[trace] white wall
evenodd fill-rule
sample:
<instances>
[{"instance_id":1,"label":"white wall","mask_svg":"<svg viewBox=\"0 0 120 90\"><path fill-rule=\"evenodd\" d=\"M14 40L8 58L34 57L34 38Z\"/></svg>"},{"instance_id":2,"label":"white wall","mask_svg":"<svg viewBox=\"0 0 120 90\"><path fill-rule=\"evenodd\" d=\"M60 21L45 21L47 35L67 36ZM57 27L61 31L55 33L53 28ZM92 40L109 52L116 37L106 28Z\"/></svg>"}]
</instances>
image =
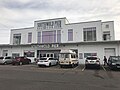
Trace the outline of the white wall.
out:
<instances>
[{"instance_id":1,"label":"white wall","mask_svg":"<svg viewBox=\"0 0 120 90\"><path fill-rule=\"evenodd\" d=\"M110 38L111 40L115 40L114 25L114 21L108 21L106 22L102 22L102 28L103 32L106 31L110 31ZM106 28L106 25L109 25L109 28Z\"/></svg>"},{"instance_id":2,"label":"white wall","mask_svg":"<svg viewBox=\"0 0 120 90\"><path fill-rule=\"evenodd\" d=\"M114 40L115 39L114 34L114 23L113 21L101 22L101 20L95 21L84 22L76 23L68 23L68 21L66 25L66 23L67 19L65 18L56 18L58 19L53 19L43 20L35 21L34 23L34 27L30 28L16 29L12 29L11 32L10 40L10 44L13 44L13 34L21 33L22 35L21 44L28 44L28 32L32 32L32 43L37 43L37 32L40 31L46 31L57 30L61 30L61 41L62 43L77 42L83 42L83 28L94 27L96 27L96 38L97 40L95 41L102 41L103 39L103 31L110 31L111 36L111 40ZM57 28L42 30L37 29L37 23L45 22L58 21L56 20L61 20L61 28ZM73 29L73 41L68 41L68 29ZM109 24L109 29L106 29L105 26L106 25Z\"/></svg>"},{"instance_id":3,"label":"white wall","mask_svg":"<svg viewBox=\"0 0 120 90\"><path fill-rule=\"evenodd\" d=\"M101 25L101 21L96 21L92 22L87 22L81 23L69 24L65 26L62 30L62 32L61 37L63 38L61 38L63 43L74 42L83 42L84 41L83 36L83 28L96 27L96 38L97 40L95 41L102 41L102 32ZM73 41L68 41L68 29L73 29Z\"/></svg>"},{"instance_id":4,"label":"white wall","mask_svg":"<svg viewBox=\"0 0 120 90\"><path fill-rule=\"evenodd\" d=\"M12 46L13 42L13 36L14 34L18 34L21 33L21 44L28 44L28 33L31 32L32 32L32 43L35 43L36 41L36 34L34 33L36 33L33 27L29 28L25 28L17 29L13 29L11 30L10 43Z\"/></svg>"},{"instance_id":5,"label":"white wall","mask_svg":"<svg viewBox=\"0 0 120 90\"><path fill-rule=\"evenodd\" d=\"M100 63L103 64L103 58L105 54L105 53L104 49L107 48L115 48L115 55L120 55L120 50L119 52L120 48L120 44L119 47L117 43L99 43L101 44L97 43L96 44L94 43L95 44L88 43L86 44L81 44L77 45L77 44L72 45L68 45L64 47L65 46L63 46L60 48L64 50L65 49L69 49L67 50L72 49L78 49L78 56L79 58L79 53L82 53L83 55L83 59L79 59L79 63L82 64L86 63L85 62L84 53L97 53L97 55L100 59Z\"/></svg>"}]
</instances>

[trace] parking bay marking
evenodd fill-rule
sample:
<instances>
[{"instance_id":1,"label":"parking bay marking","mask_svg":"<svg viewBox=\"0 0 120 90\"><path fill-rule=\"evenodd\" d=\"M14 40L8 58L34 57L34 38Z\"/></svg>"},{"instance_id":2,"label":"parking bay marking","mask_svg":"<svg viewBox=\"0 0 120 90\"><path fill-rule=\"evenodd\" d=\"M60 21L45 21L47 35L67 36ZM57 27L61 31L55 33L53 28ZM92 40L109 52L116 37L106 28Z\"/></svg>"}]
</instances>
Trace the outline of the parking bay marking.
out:
<instances>
[{"instance_id":1,"label":"parking bay marking","mask_svg":"<svg viewBox=\"0 0 120 90\"><path fill-rule=\"evenodd\" d=\"M105 71L107 70L103 67L105 66L102 66L103 70Z\"/></svg>"},{"instance_id":2,"label":"parking bay marking","mask_svg":"<svg viewBox=\"0 0 120 90\"><path fill-rule=\"evenodd\" d=\"M85 66L82 70L83 72L85 70Z\"/></svg>"}]
</instances>

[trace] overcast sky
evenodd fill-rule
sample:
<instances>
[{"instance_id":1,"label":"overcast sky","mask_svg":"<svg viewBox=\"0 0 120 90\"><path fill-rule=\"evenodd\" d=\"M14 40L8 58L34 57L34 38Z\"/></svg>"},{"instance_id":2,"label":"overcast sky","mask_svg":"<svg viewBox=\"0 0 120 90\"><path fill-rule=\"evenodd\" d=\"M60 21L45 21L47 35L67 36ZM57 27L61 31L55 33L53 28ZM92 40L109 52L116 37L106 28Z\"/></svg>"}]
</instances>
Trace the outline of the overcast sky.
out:
<instances>
[{"instance_id":1,"label":"overcast sky","mask_svg":"<svg viewBox=\"0 0 120 90\"><path fill-rule=\"evenodd\" d=\"M14 28L32 27L35 25L33 24L35 20L39 20L48 19L66 17L69 21L70 23L79 22L102 20L103 21L114 21L115 31L115 38L116 40L120 40L120 4L120 0L0 0L0 44L8 44L10 40L10 30Z\"/></svg>"}]
</instances>

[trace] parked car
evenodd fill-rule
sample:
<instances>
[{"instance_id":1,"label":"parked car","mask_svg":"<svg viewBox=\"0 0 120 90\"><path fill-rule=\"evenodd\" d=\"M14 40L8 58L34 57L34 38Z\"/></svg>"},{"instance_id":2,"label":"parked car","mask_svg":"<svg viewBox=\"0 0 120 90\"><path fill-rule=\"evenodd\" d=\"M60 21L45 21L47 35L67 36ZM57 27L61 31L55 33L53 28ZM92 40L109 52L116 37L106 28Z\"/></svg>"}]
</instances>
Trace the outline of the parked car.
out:
<instances>
[{"instance_id":1,"label":"parked car","mask_svg":"<svg viewBox=\"0 0 120 90\"><path fill-rule=\"evenodd\" d=\"M85 66L86 68L91 67L95 68L100 69L100 58L99 58L96 56L88 56L85 61Z\"/></svg>"},{"instance_id":2,"label":"parked car","mask_svg":"<svg viewBox=\"0 0 120 90\"><path fill-rule=\"evenodd\" d=\"M110 69L120 69L120 56L110 56L108 60L108 65Z\"/></svg>"},{"instance_id":3,"label":"parked car","mask_svg":"<svg viewBox=\"0 0 120 90\"><path fill-rule=\"evenodd\" d=\"M11 64L13 59L11 56L7 56L3 57L0 57L0 64Z\"/></svg>"},{"instance_id":4,"label":"parked car","mask_svg":"<svg viewBox=\"0 0 120 90\"><path fill-rule=\"evenodd\" d=\"M12 65L16 65L14 64L20 65L27 64L31 63L31 60L26 57L22 56L20 57L15 57L13 60Z\"/></svg>"},{"instance_id":5,"label":"parked car","mask_svg":"<svg viewBox=\"0 0 120 90\"><path fill-rule=\"evenodd\" d=\"M44 58L40 58L38 62L37 61L37 65L40 67L41 66L48 66L57 65L58 64L58 60L53 58L45 57Z\"/></svg>"}]
</instances>

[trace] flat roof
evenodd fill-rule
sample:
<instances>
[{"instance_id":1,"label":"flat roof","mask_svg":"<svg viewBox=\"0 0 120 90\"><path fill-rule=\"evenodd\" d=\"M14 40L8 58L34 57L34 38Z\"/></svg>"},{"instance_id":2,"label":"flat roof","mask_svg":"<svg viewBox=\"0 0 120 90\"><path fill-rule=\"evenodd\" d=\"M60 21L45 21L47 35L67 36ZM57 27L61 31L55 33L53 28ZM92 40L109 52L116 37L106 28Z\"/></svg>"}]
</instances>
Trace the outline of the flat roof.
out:
<instances>
[{"instance_id":1,"label":"flat roof","mask_svg":"<svg viewBox=\"0 0 120 90\"><path fill-rule=\"evenodd\" d=\"M96 21L89 21L83 22L71 23L65 25L77 24L89 23L97 22L101 22L103 20L98 20Z\"/></svg>"},{"instance_id":2,"label":"flat roof","mask_svg":"<svg viewBox=\"0 0 120 90\"><path fill-rule=\"evenodd\" d=\"M57 18L49 19L39 20L33 21L36 22L43 21L47 21L59 19L68 19L65 17L61 17L63 18Z\"/></svg>"},{"instance_id":3,"label":"flat roof","mask_svg":"<svg viewBox=\"0 0 120 90\"><path fill-rule=\"evenodd\" d=\"M15 29L11 29L11 31L18 30L30 29L31 29L35 27L27 27L25 28L21 28Z\"/></svg>"}]
</instances>

